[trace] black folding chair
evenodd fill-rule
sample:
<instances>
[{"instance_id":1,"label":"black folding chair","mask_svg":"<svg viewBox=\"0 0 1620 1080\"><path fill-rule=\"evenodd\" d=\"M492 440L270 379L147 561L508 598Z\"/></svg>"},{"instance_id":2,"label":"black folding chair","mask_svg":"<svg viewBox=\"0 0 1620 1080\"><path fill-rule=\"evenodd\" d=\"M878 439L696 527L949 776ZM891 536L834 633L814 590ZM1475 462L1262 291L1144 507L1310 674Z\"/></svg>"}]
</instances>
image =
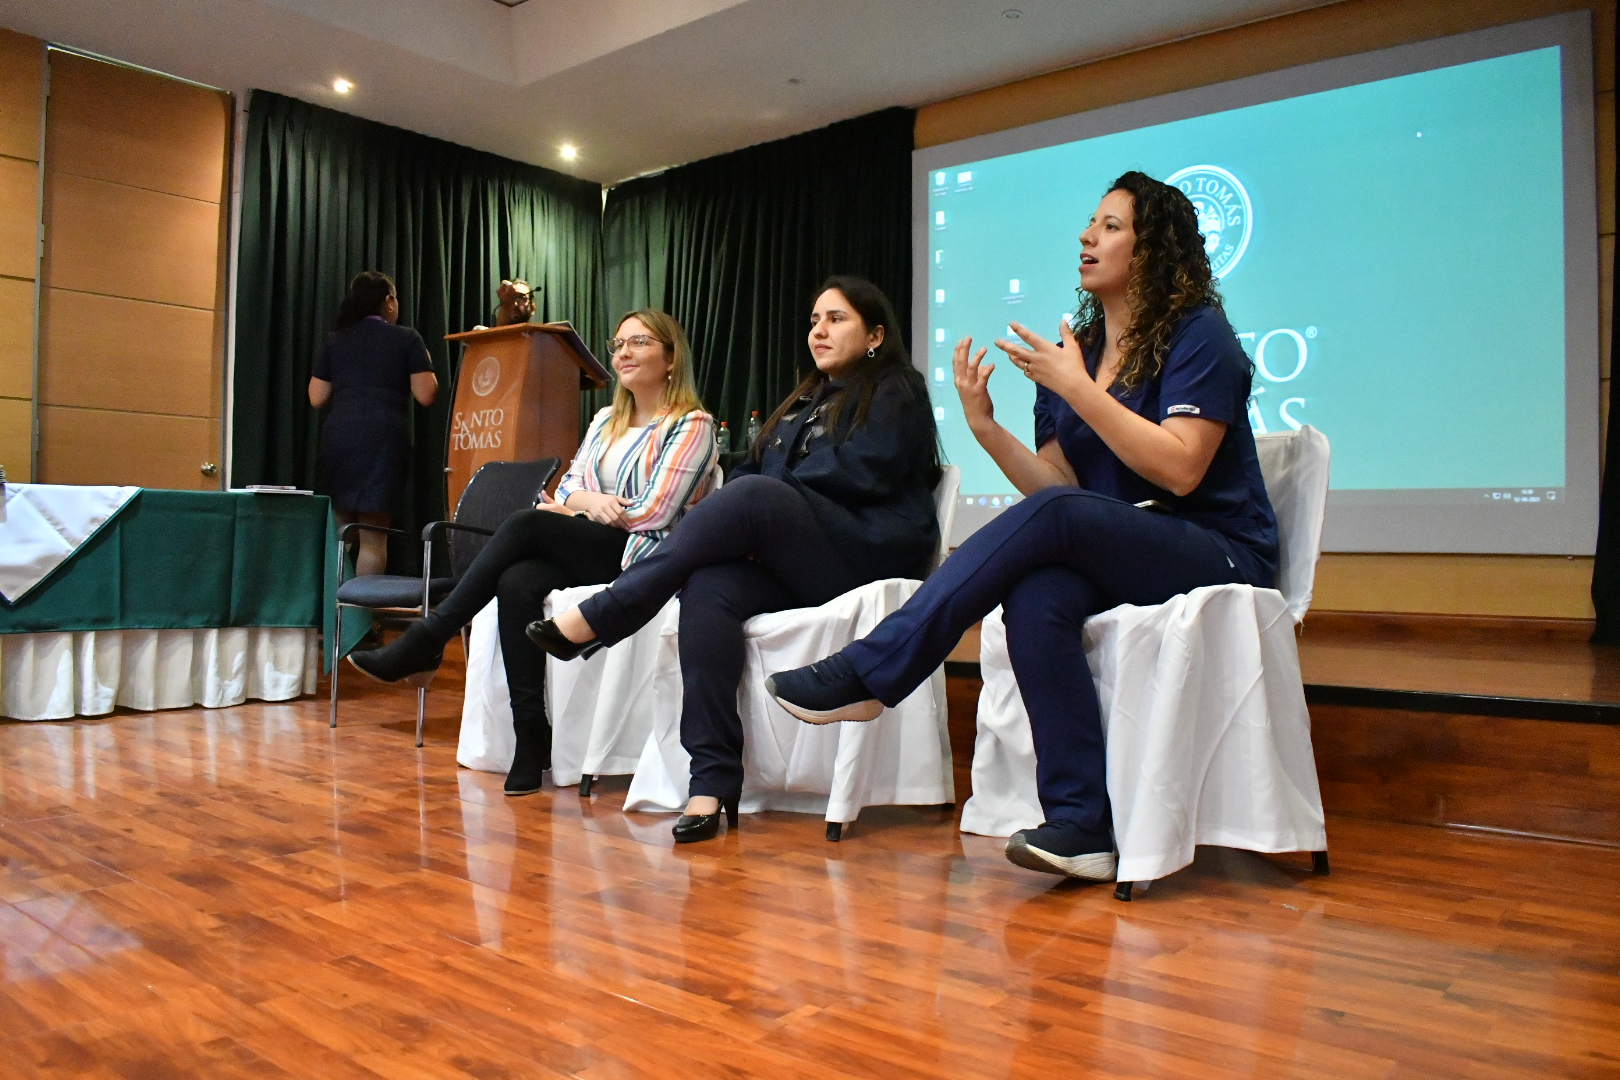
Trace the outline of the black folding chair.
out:
<instances>
[{"instance_id":1,"label":"black folding chair","mask_svg":"<svg viewBox=\"0 0 1620 1080\"><path fill-rule=\"evenodd\" d=\"M423 528L423 571L421 576L369 575L346 578L346 547L357 530L378 531L399 536L408 535L402 530L353 522L343 527L338 540L336 617L331 652L330 686L331 698L330 727L337 727L338 675L342 654L342 629L344 608L359 608L394 618L417 621L452 590L498 526L513 513L533 508L538 493L549 483L560 467L559 459L552 457L529 462L490 462L480 468L466 487L455 509L454 520L433 522ZM451 576L431 577L435 541L447 541ZM416 747L423 746L426 687L417 688Z\"/></svg>"}]
</instances>

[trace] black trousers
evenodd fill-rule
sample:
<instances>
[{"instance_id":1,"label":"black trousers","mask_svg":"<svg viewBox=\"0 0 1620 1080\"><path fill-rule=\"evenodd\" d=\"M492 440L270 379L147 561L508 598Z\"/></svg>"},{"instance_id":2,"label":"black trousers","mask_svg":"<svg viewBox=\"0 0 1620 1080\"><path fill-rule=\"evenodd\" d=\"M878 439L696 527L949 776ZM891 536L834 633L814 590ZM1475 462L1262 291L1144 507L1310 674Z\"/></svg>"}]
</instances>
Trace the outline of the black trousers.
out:
<instances>
[{"instance_id":1,"label":"black trousers","mask_svg":"<svg viewBox=\"0 0 1620 1080\"><path fill-rule=\"evenodd\" d=\"M448 596L434 610L423 626L447 642L493 598L499 598L499 631L515 726L536 732L545 731L545 655L524 633L529 622L543 618L545 597L555 589L611 582L618 576L628 532L582 518L538 509L515 513L500 526Z\"/></svg>"},{"instance_id":2,"label":"black trousers","mask_svg":"<svg viewBox=\"0 0 1620 1080\"><path fill-rule=\"evenodd\" d=\"M681 740L692 759L690 795L730 799L740 794L743 780L743 728L737 709L737 693L745 662L743 624L755 614L820 604L876 578L849 565L824 532L803 496L789 484L774 478L751 475L737 478L701 501L651 554L623 572L610 588L587 599L579 610L599 638L610 645L628 637L656 616L671 597L680 595L679 655L683 681Z\"/></svg>"}]
</instances>

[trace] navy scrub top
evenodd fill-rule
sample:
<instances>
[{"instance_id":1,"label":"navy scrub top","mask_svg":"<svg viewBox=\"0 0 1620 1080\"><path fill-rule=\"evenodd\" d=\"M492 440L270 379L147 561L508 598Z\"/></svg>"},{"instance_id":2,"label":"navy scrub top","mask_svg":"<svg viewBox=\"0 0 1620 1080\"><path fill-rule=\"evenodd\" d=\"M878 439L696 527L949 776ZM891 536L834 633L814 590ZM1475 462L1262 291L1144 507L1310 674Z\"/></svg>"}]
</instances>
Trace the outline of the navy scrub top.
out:
<instances>
[{"instance_id":1,"label":"navy scrub top","mask_svg":"<svg viewBox=\"0 0 1620 1080\"><path fill-rule=\"evenodd\" d=\"M1054 438L1076 474L1079 487L1133 504L1153 498L1170 507L1175 515L1213 532L1249 584L1270 588L1277 567L1277 532L1275 516L1264 486L1247 410L1251 381L1250 362L1223 313L1206 305L1189 311L1175 328L1160 373L1133 390L1114 395L1131 410L1156 423L1180 414L1226 423L1225 433L1199 486L1185 496L1177 496L1153 484L1127 467L1059 394L1038 386L1035 407L1035 443L1039 448ZM1095 377L1101 349L1084 354L1087 370Z\"/></svg>"}]
</instances>

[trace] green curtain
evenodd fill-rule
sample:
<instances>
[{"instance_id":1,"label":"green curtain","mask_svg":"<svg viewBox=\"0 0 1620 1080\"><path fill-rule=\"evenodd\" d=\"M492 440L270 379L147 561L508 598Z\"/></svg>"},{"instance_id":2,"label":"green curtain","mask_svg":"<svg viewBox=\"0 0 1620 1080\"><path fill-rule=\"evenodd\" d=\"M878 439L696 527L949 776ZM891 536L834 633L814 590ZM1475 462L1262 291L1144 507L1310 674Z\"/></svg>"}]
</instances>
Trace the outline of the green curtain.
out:
<instances>
[{"instance_id":1,"label":"green curtain","mask_svg":"<svg viewBox=\"0 0 1620 1080\"><path fill-rule=\"evenodd\" d=\"M325 491L316 460L320 418L305 397L313 358L354 274L369 269L390 273L399 286L402 324L416 327L426 342L441 384L440 397L430 409L413 408L413 463L394 523L415 535L426 522L445 516L443 467L451 391L461 351L443 336L491 321L499 280L520 276L541 287L536 318L546 321L570 319L592 346L606 336L601 305L601 186L256 89L250 98L243 184L237 291L231 485L288 484ZM420 543L408 540L393 546L390 569L410 574L420 568Z\"/></svg>"},{"instance_id":2,"label":"green curtain","mask_svg":"<svg viewBox=\"0 0 1620 1080\"><path fill-rule=\"evenodd\" d=\"M911 158L914 112L891 109L631 181L608 190L603 217L604 281L609 319L644 305L667 310L684 325L693 344L699 389L709 410L730 425L739 450L750 410L766 417L811 365L805 338L814 291L828 274L841 273L867 277L885 291L896 307L908 345L911 283Z\"/></svg>"}]
</instances>

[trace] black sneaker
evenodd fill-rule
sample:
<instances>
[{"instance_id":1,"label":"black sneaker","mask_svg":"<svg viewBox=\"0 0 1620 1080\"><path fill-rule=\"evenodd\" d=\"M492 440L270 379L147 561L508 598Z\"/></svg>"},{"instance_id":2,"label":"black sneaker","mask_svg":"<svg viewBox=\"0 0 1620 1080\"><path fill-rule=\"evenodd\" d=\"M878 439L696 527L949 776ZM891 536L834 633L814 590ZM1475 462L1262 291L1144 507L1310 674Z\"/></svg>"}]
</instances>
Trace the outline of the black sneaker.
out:
<instances>
[{"instance_id":1,"label":"black sneaker","mask_svg":"<svg viewBox=\"0 0 1620 1080\"><path fill-rule=\"evenodd\" d=\"M1061 821L1047 821L1037 828L1018 831L1009 838L1005 851L1007 859L1016 865L1036 871L1101 882L1114 880L1117 863L1111 839L1107 832L1093 833L1073 823Z\"/></svg>"},{"instance_id":2,"label":"black sneaker","mask_svg":"<svg viewBox=\"0 0 1620 1080\"><path fill-rule=\"evenodd\" d=\"M821 725L844 721L866 722L875 719L884 709L856 674L850 661L839 652L809 666L773 674L765 679L765 687L772 698L787 711L807 723Z\"/></svg>"}]
</instances>

